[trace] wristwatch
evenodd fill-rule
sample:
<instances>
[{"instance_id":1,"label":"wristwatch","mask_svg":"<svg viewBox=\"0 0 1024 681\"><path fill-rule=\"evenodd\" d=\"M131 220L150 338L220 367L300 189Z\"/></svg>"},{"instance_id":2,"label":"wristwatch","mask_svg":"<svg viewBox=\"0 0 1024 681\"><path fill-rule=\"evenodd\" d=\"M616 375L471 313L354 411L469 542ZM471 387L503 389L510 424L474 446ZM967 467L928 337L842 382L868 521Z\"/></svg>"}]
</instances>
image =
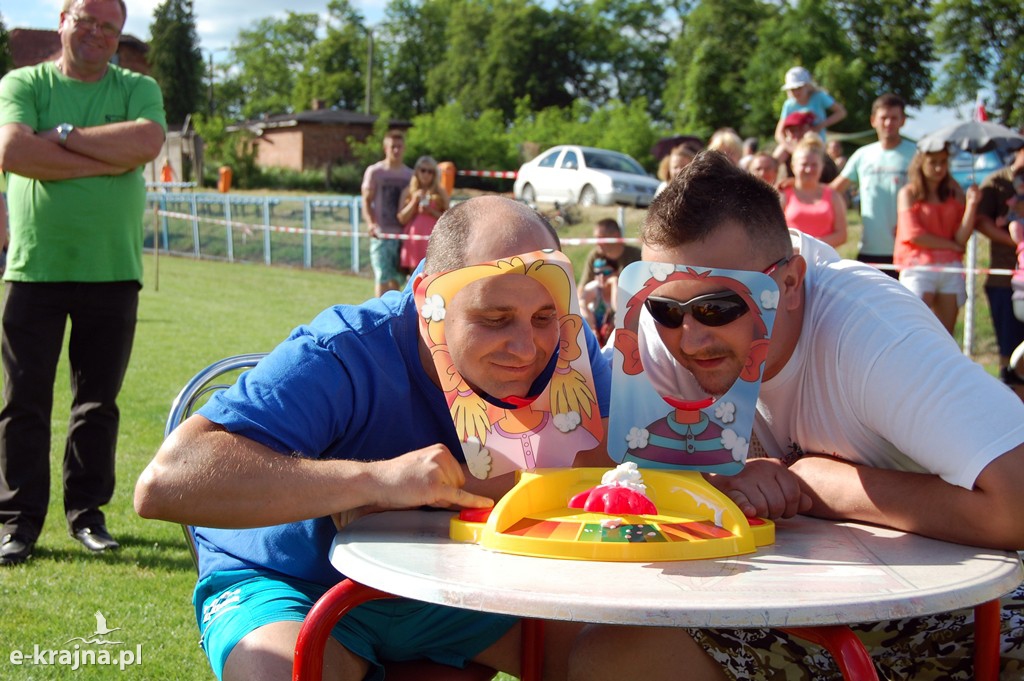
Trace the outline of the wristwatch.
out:
<instances>
[{"instance_id":1,"label":"wristwatch","mask_svg":"<svg viewBox=\"0 0 1024 681\"><path fill-rule=\"evenodd\" d=\"M58 142L62 147L66 147L67 141L69 136L74 129L73 125L69 123L62 123L55 127L58 134Z\"/></svg>"}]
</instances>

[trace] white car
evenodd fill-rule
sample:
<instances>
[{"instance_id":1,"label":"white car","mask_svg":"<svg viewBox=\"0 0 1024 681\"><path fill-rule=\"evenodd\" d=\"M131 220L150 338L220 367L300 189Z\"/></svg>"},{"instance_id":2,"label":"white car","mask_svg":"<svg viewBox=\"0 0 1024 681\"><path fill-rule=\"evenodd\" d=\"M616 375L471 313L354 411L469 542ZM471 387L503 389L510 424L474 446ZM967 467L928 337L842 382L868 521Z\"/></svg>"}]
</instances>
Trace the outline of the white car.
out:
<instances>
[{"instance_id":1,"label":"white car","mask_svg":"<svg viewBox=\"0 0 1024 681\"><path fill-rule=\"evenodd\" d=\"M582 206L623 204L644 207L650 204L660 181L646 173L637 160L619 152L589 147L561 145L547 150L519 168L513 189L515 198L529 204L540 202L576 203Z\"/></svg>"}]
</instances>

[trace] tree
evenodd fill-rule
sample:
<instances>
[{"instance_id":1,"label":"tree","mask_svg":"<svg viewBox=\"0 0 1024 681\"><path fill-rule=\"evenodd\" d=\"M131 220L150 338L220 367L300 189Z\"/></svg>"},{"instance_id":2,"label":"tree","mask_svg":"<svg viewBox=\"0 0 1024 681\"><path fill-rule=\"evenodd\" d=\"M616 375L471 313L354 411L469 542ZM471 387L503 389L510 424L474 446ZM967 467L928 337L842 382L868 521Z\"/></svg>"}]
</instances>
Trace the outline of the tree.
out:
<instances>
[{"instance_id":1,"label":"tree","mask_svg":"<svg viewBox=\"0 0 1024 681\"><path fill-rule=\"evenodd\" d=\"M361 110L364 104L367 44L367 32L362 15L353 8L349 0L331 0L327 5L326 36L311 46L306 56L304 70L297 75L295 87L291 99L291 106L296 110L308 109L314 100L321 100L332 106L348 110Z\"/></svg>"},{"instance_id":2,"label":"tree","mask_svg":"<svg viewBox=\"0 0 1024 681\"><path fill-rule=\"evenodd\" d=\"M9 36L4 23L2 16L0 16L0 78L13 68L13 60L10 49Z\"/></svg>"},{"instance_id":3,"label":"tree","mask_svg":"<svg viewBox=\"0 0 1024 681\"><path fill-rule=\"evenodd\" d=\"M752 38L769 12L768 6L758 0L703 0L688 16L683 30L670 47L670 55L674 63L669 69L664 96L667 117L673 121L678 131L708 137L715 129L726 126L739 127L746 116L744 68L753 56L754 46Z\"/></svg>"},{"instance_id":4,"label":"tree","mask_svg":"<svg viewBox=\"0 0 1024 681\"><path fill-rule=\"evenodd\" d=\"M812 73L817 83L848 108L849 93L845 89L850 84L833 67L853 68L855 61L845 30L838 22L832 4L827 0L800 0L793 5L783 6L777 9L767 8L767 15L754 34L754 51L743 70L744 113L741 128L746 132L767 139L772 138L786 95L780 88L787 70L794 66L802 66Z\"/></svg>"},{"instance_id":5,"label":"tree","mask_svg":"<svg viewBox=\"0 0 1024 681\"><path fill-rule=\"evenodd\" d=\"M579 58L579 19L566 12L550 12L531 0L451 0L445 37L444 58L429 71L427 79L427 99L429 107L458 102L472 116L492 108L501 111L507 122L515 117L516 100L528 96L539 108L568 105L575 98L568 85L585 81L584 60Z\"/></svg>"},{"instance_id":6,"label":"tree","mask_svg":"<svg viewBox=\"0 0 1024 681\"><path fill-rule=\"evenodd\" d=\"M864 75L859 98L871 101L884 92L898 93L910 105L919 107L932 87L931 68L934 59L933 44L928 32L930 17L930 0L906 0L897 3L890 0L835 0L835 6L843 26L849 34L854 56L864 64Z\"/></svg>"},{"instance_id":7,"label":"tree","mask_svg":"<svg viewBox=\"0 0 1024 681\"><path fill-rule=\"evenodd\" d=\"M161 86L168 123L181 124L188 115L200 110L202 101L204 68L202 54L198 45L198 38L192 0L167 0L155 9L153 22L150 28L151 37L148 59L154 77Z\"/></svg>"},{"instance_id":8,"label":"tree","mask_svg":"<svg viewBox=\"0 0 1024 681\"><path fill-rule=\"evenodd\" d=\"M386 19L376 34L384 38L377 42L381 49L376 49L388 87L382 91L381 96L384 106L392 111L396 117L407 119L429 112L428 91L428 74L445 59L446 26L452 3L447 0L391 0L385 11Z\"/></svg>"},{"instance_id":9,"label":"tree","mask_svg":"<svg viewBox=\"0 0 1024 681\"><path fill-rule=\"evenodd\" d=\"M299 74L303 72L308 52L317 41L316 32L320 21L316 14L300 14L288 10L285 19L264 18L259 20L248 29L241 30L232 51L233 64L230 81L225 90L237 92L240 96L238 106L242 115L248 118L292 111L292 97Z\"/></svg>"},{"instance_id":10,"label":"tree","mask_svg":"<svg viewBox=\"0 0 1024 681\"><path fill-rule=\"evenodd\" d=\"M689 2L675 6L665 2L646 2L635 0L564 0L562 10L578 18L581 54L587 59L586 81L575 89L594 106L602 106L613 98L627 104L639 98L646 98L649 114L658 119L662 113L661 95L667 72L666 55L673 40L678 33L683 14L688 11Z\"/></svg>"},{"instance_id":11,"label":"tree","mask_svg":"<svg viewBox=\"0 0 1024 681\"><path fill-rule=\"evenodd\" d=\"M992 108L1003 123L1015 126L1024 125L1024 82L1020 76L1024 71L1024 13L1019 0L987 0L981 3L970 0L939 0L934 7L934 28L937 49L943 65L932 102L951 106L974 100L977 92L983 88L992 88L997 100Z\"/></svg>"}]
</instances>

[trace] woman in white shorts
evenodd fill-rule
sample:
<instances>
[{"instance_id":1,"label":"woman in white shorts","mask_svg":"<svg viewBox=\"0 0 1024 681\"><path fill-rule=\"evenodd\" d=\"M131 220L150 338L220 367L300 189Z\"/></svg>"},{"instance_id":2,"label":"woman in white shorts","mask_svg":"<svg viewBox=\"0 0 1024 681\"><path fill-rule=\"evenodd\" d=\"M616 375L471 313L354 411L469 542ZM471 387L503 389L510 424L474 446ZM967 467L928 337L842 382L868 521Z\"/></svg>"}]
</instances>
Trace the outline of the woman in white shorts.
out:
<instances>
[{"instance_id":1,"label":"woman in white shorts","mask_svg":"<svg viewBox=\"0 0 1024 681\"><path fill-rule=\"evenodd\" d=\"M894 263L900 273L899 280L930 307L947 330L953 333L959 311L966 299L965 278L962 266L964 248L971 234L980 194L977 186L972 185L966 195L949 173L949 151L944 148L937 151L917 151L908 169L908 184L899 191Z\"/></svg>"}]
</instances>

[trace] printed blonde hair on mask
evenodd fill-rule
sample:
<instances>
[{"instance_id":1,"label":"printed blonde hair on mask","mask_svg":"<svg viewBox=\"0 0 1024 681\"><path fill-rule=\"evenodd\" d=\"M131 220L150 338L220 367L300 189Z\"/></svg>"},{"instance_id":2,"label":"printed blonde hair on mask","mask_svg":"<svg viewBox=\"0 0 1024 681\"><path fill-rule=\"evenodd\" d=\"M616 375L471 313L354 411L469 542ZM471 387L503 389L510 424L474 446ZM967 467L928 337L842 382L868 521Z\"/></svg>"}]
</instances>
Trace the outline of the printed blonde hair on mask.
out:
<instances>
[{"instance_id":1,"label":"printed blonde hair on mask","mask_svg":"<svg viewBox=\"0 0 1024 681\"><path fill-rule=\"evenodd\" d=\"M516 256L491 263L470 266L439 274L428 283L424 296L427 301L440 299L446 307L462 289L478 280L501 275L522 275L538 281L551 294L558 317L559 329L559 355L550 384L550 409L553 416L573 412L591 417L597 401L586 380L570 363L582 356L580 341L583 318L570 310L574 287L571 276L561 265L543 259L553 254L538 252L539 259L531 260L528 255ZM473 391L454 365L445 338L443 315L434 314L429 316L421 309L421 323L424 327L427 342L445 392L458 391L450 407L460 442L475 436L484 445L493 424L504 412Z\"/></svg>"}]
</instances>

